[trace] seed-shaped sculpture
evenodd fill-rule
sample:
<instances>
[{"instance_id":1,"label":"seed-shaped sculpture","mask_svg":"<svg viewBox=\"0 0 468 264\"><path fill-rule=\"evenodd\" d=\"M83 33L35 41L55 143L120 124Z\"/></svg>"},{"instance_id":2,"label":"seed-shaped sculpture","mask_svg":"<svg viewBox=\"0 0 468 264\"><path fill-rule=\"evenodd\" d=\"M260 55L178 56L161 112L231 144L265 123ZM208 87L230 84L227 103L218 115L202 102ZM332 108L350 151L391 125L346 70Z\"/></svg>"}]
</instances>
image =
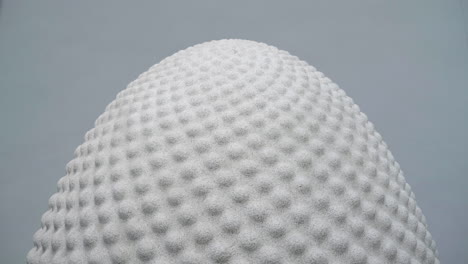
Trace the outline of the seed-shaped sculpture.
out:
<instances>
[{"instance_id":1,"label":"seed-shaped sculpture","mask_svg":"<svg viewBox=\"0 0 468 264\"><path fill-rule=\"evenodd\" d=\"M303 263L319 264L356 263L380 264L385 263L439 263L435 244L427 228L426 221L400 168L380 136L355 103L334 83L313 67L286 52L265 44L243 40L219 40L196 45L168 57L142 74L117 96L95 123L95 127L86 134L84 143L75 150L75 157L67 166L67 175L59 180L57 192L49 199L49 210L42 216L42 226L34 236L34 246L27 255L28 264L114 264L161 263L165 264L250 263L258 264Z\"/></svg>"}]
</instances>

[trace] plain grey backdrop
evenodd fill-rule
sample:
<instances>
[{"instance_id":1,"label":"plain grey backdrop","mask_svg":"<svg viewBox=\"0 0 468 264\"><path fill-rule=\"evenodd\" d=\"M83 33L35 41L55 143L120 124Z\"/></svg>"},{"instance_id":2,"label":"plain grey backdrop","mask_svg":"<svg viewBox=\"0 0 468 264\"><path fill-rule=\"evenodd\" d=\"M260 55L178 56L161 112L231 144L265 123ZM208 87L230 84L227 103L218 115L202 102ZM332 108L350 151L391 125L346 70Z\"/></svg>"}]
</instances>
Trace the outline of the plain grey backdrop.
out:
<instances>
[{"instance_id":1,"label":"plain grey backdrop","mask_svg":"<svg viewBox=\"0 0 468 264\"><path fill-rule=\"evenodd\" d=\"M153 64L181 49L209 40L227 38L242 38L264 42L288 51L315 66L345 90L369 117L384 138L403 170L428 221L429 229L437 243L442 263L468 263L468 162L467 158L468 112L468 3L464 0L438 0L274 1L99 1L5 0L0 9L0 263L25 263L25 256L32 246L32 236L39 227L41 215L47 208L48 198L55 192L58 179L65 175L65 165L73 156L74 149L82 143L85 132L93 127L94 120L125 86Z\"/></svg>"}]
</instances>

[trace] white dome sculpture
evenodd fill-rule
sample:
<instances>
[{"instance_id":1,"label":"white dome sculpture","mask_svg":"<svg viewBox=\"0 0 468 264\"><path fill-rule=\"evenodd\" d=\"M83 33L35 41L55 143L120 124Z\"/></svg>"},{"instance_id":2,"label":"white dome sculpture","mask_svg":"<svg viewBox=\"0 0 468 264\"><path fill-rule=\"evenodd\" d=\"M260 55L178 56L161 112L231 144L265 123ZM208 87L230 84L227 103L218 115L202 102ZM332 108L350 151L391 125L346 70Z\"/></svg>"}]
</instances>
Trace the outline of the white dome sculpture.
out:
<instances>
[{"instance_id":1,"label":"white dome sculpture","mask_svg":"<svg viewBox=\"0 0 468 264\"><path fill-rule=\"evenodd\" d=\"M181 51L165 59L142 74L117 96L95 123L95 127L86 134L84 143L76 149L74 158L67 166L67 175L59 179L57 192L49 199L49 210L42 216L42 226L34 235L34 246L27 255L28 264L247 264L326 264L349 263L357 264L416 263L438 264L437 251L424 217L400 168L380 136L356 104L334 83L313 67L286 52L265 44L252 41L231 39L207 42Z\"/></svg>"}]
</instances>

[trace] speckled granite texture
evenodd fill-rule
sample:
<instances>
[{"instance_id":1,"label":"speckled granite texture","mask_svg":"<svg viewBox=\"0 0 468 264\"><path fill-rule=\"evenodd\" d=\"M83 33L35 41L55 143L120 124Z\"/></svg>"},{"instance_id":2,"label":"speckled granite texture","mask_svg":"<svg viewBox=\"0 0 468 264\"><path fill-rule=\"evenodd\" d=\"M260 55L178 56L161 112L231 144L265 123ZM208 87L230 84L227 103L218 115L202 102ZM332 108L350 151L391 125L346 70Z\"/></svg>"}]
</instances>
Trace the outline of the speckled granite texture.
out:
<instances>
[{"instance_id":1,"label":"speckled granite texture","mask_svg":"<svg viewBox=\"0 0 468 264\"><path fill-rule=\"evenodd\" d=\"M426 221L400 168L380 136L356 104L334 83L313 67L286 52L265 44L243 40L219 40L196 45L172 55L142 74L117 96L97 120L95 127L86 134L85 142L76 149L75 157L67 166L67 175L59 180L57 193L50 198L49 209L42 217L42 226L34 236L34 246L27 255L28 263L92 264L157 263L203 264L207 263L260 264L300 263L327 264L438 263L436 246L427 228Z\"/></svg>"}]
</instances>

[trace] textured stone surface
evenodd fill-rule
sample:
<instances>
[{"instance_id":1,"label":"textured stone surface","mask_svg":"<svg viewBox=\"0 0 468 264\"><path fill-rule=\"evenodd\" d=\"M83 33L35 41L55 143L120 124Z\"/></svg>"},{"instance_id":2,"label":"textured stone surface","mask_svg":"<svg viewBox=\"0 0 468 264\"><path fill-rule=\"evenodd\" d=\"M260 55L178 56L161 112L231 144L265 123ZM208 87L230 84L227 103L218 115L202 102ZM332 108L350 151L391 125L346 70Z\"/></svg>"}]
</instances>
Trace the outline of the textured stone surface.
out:
<instances>
[{"instance_id":1,"label":"textured stone surface","mask_svg":"<svg viewBox=\"0 0 468 264\"><path fill-rule=\"evenodd\" d=\"M75 157L67 166L67 175L58 181L58 192L49 199L49 210L42 216L42 226L34 236L34 246L26 256L29 264L48 263L179 263L183 264L208 263L312 263L316 264L337 263L439 263L435 243L427 229L426 221L400 168L380 136L355 103L335 84L311 66L286 52L265 44L243 40L222 40L200 44L170 56L141 75L119 94L96 121L96 126L86 134L85 142L76 149Z\"/></svg>"}]
</instances>

